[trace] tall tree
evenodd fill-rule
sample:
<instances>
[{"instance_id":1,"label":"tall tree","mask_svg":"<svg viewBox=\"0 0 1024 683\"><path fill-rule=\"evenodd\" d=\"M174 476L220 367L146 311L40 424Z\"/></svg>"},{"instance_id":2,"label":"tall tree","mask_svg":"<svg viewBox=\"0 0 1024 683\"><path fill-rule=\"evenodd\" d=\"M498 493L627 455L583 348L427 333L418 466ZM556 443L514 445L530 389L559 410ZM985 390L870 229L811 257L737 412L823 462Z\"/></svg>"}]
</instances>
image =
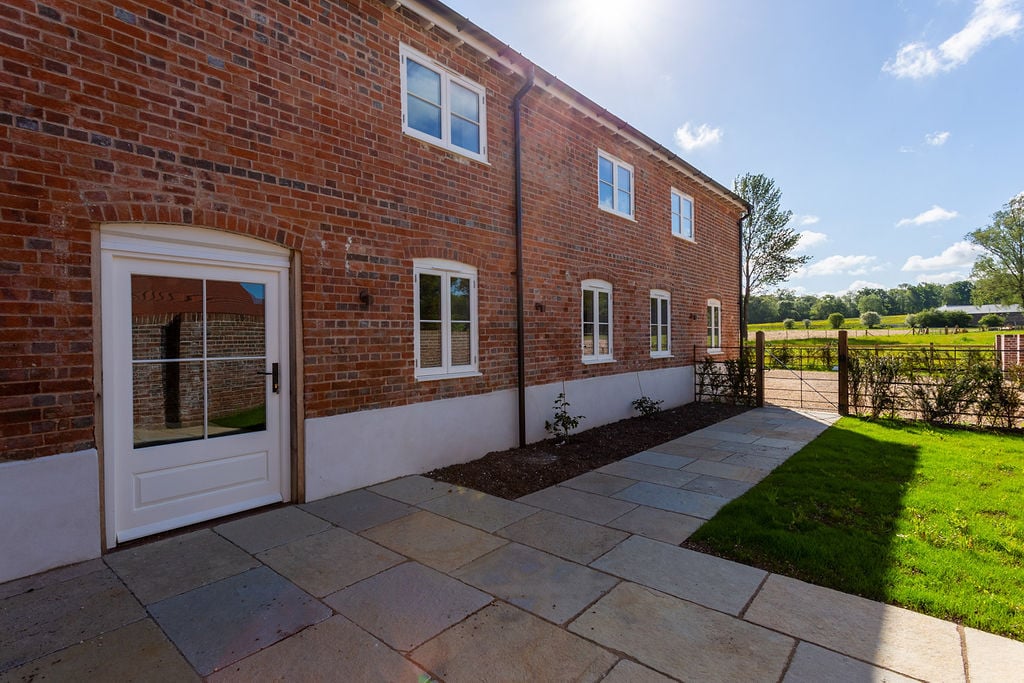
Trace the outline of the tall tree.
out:
<instances>
[{"instance_id":1,"label":"tall tree","mask_svg":"<svg viewBox=\"0 0 1024 683\"><path fill-rule=\"evenodd\" d=\"M748 173L734 180L734 191L749 203L751 210L742 225L741 243L743 312L741 326L741 337L745 339L747 335L747 313L752 292L760 291L784 281L801 266L811 260L809 255L797 256L793 253L800 239L800 234L788 226L793 211L781 209L781 192L772 179L762 174Z\"/></svg>"},{"instance_id":2,"label":"tall tree","mask_svg":"<svg viewBox=\"0 0 1024 683\"><path fill-rule=\"evenodd\" d=\"M977 281L976 290L988 291L1004 303L1024 303L1024 191L993 214L991 225L973 231L966 236L966 240L984 249L983 253L974 264L972 276Z\"/></svg>"}]
</instances>

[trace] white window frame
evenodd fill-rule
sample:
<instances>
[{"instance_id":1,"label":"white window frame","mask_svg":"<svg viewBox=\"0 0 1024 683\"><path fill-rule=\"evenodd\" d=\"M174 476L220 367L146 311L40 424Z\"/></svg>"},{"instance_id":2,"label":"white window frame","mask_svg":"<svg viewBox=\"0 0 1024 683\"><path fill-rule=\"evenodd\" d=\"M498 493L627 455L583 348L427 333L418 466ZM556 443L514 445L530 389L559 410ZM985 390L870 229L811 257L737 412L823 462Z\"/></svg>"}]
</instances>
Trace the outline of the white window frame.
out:
<instances>
[{"instance_id":1,"label":"white window frame","mask_svg":"<svg viewBox=\"0 0 1024 683\"><path fill-rule=\"evenodd\" d=\"M722 349L721 346L721 302L716 299L707 299L707 351L710 353L720 353Z\"/></svg>"},{"instance_id":2,"label":"white window frame","mask_svg":"<svg viewBox=\"0 0 1024 683\"><path fill-rule=\"evenodd\" d=\"M656 328L656 332L652 330L651 338L658 336L658 350L650 349L650 356L653 358L671 357L671 296L669 292L664 290L650 290L650 300L658 302L656 307L657 315L657 320L651 319L650 328ZM667 327L664 342L665 349L661 350L661 331L662 327ZM666 302L667 316L667 320L661 320L662 306L662 302Z\"/></svg>"},{"instance_id":3,"label":"white window frame","mask_svg":"<svg viewBox=\"0 0 1024 683\"><path fill-rule=\"evenodd\" d=\"M598 206L602 210L634 221L636 203L635 186L635 170L633 166L599 149L598 154ZM600 165L602 159L612 164L613 168L612 175L612 207L608 207L602 204L600 196L602 182L600 172ZM627 170L630 174L628 192L630 199L629 211L621 211L619 199L620 188L618 184L619 169Z\"/></svg>"},{"instance_id":4,"label":"white window frame","mask_svg":"<svg viewBox=\"0 0 1024 683\"><path fill-rule=\"evenodd\" d=\"M487 153L486 88L449 70L434 60L406 45L400 44L401 97L402 101L402 129L404 134L478 161L487 163ZM441 136L437 137L411 127L408 122L408 107L407 72L406 63L410 59L422 67L439 75L441 84ZM453 143L451 137L451 119L453 115L450 97L451 83L457 84L477 95L479 99L479 111L480 151L476 152L459 146Z\"/></svg>"},{"instance_id":5,"label":"white window frame","mask_svg":"<svg viewBox=\"0 0 1024 683\"><path fill-rule=\"evenodd\" d=\"M613 341L614 319L614 311L613 288L611 284L605 281L596 279L589 279L582 282L581 287L580 331L581 353L582 363L588 364L614 362L614 345ZM594 326L594 350L587 354L584 343L585 327L583 297L592 296L592 308L595 315ZM599 300L600 293L606 293L608 297L608 348L607 353L600 353L600 339Z\"/></svg>"},{"instance_id":6,"label":"white window frame","mask_svg":"<svg viewBox=\"0 0 1024 683\"><path fill-rule=\"evenodd\" d=\"M684 223L684 214L681 212L677 213L670 207L671 214L673 219L671 224L672 228L672 234L677 237L690 241L695 241L695 232L694 228L695 218L695 204L692 196L676 189L672 187L671 194L672 199L679 198L681 210L685 202L690 205L690 220L688 224ZM680 230L677 232L674 225L676 216L679 216L679 222Z\"/></svg>"},{"instance_id":7,"label":"white window frame","mask_svg":"<svg viewBox=\"0 0 1024 683\"><path fill-rule=\"evenodd\" d=\"M480 375L478 357L479 324L477 294L477 269L466 264L442 259L415 259L413 285L414 319L415 375L417 380L429 380L476 376ZM470 285L471 363L466 365L453 365L451 355L451 307L450 296L441 296L441 367L421 368L420 347L420 307L419 284L420 276L425 274L441 276L441 293L450 291L450 281L453 276L470 279Z\"/></svg>"}]
</instances>

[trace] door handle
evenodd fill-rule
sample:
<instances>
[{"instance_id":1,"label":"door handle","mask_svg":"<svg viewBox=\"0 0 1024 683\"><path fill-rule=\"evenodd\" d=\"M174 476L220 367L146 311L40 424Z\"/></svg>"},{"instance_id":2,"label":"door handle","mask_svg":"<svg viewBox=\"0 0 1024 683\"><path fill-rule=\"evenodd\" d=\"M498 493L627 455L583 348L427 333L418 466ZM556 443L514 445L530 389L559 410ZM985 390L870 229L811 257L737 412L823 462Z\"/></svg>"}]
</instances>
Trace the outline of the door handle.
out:
<instances>
[{"instance_id":1,"label":"door handle","mask_svg":"<svg viewBox=\"0 0 1024 683\"><path fill-rule=\"evenodd\" d=\"M272 389L273 393L279 393L279 389L280 371L278 362L272 363L272 368L271 372L257 372L256 375L267 376L272 376Z\"/></svg>"}]
</instances>

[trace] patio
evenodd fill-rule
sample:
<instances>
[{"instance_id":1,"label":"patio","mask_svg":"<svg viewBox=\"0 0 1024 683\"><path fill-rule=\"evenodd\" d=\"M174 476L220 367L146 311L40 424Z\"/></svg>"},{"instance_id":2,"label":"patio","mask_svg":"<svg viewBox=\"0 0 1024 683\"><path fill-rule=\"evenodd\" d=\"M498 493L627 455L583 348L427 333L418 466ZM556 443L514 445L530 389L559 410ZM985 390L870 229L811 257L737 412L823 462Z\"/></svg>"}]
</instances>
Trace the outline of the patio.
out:
<instances>
[{"instance_id":1,"label":"patio","mask_svg":"<svg viewBox=\"0 0 1024 683\"><path fill-rule=\"evenodd\" d=\"M111 553L99 559L0 585L0 680L335 680L486 680L723 681L1012 680L1024 669L1024 644L681 548L677 545L729 500L742 494L836 419L834 415L764 407L511 502L415 475L303 505L282 507Z\"/></svg>"}]
</instances>

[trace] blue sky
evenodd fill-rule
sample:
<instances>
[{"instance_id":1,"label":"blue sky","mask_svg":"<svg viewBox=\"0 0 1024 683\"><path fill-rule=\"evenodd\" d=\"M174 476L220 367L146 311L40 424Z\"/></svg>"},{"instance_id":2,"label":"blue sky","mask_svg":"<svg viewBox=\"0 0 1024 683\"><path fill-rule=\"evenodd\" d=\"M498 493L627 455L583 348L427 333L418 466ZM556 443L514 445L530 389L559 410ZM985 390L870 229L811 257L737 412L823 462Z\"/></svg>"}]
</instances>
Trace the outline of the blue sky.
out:
<instances>
[{"instance_id":1,"label":"blue sky","mask_svg":"<svg viewBox=\"0 0 1024 683\"><path fill-rule=\"evenodd\" d=\"M446 4L727 186L742 172L766 173L777 181L796 230L806 234L800 247L814 259L784 286L802 293L839 293L865 286L893 287L903 282L948 282L966 278L976 255L963 240L967 232L988 224L991 214L1024 189L1024 0L585 0L448 0Z\"/></svg>"}]
</instances>

